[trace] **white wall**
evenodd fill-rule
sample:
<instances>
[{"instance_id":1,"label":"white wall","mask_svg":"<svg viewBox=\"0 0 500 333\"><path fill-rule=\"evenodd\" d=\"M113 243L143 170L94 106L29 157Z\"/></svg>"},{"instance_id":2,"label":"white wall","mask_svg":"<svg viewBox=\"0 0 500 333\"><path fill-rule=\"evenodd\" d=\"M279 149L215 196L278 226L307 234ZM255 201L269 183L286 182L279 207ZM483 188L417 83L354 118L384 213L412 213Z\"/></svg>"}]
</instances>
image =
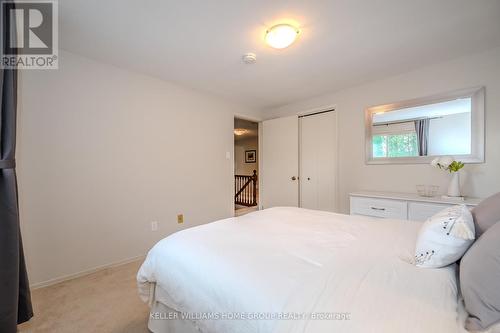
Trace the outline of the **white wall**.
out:
<instances>
[{"instance_id":1,"label":"white wall","mask_svg":"<svg viewBox=\"0 0 500 333\"><path fill-rule=\"evenodd\" d=\"M239 140L235 142L234 152L235 174L238 175L252 175L254 170L258 171L258 163L245 163L245 151L250 150L255 150L258 157L258 138L251 138Z\"/></svg>"},{"instance_id":2,"label":"white wall","mask_svg":"<svg viewBox=\"0 0 500 333\"><path fill-rule=\"evenodd\" d=\"M20 195L21 221L30 282L35 284L144 254L156 241L177 230L230 216L232 212L233 184L232 168L233 158L226 160L226 152L233 152L233 128L234 114L250 114L248 110L212 97L152 78L103 64L65 52L60 52L60 70L22 71L20 86L18 134L18 168ZM175 218L178 213L185 213L185 225L178 225ZM150 224L154 220L159 221L159 230L152 233Z\"/></svg>"},{"instance_id":3,"label":"white wall","mask_svg":"<svg viewBox=\"0 0 500 333\"><path fill-rule=\"evenodd\" d=\"M424 68L401 75L369 83L334 93L324 95L282 107L266 111L262 116L268 119L335 105L338 112L339 130L339 190L341 211L347 213L349 209L348 193L357 190L378 190L408 192L415 192L415 184L436 184L441 186L442 192L446 189L450 176L427 165L366 165L364 161L365 157L364 111L366 107L421 97L454 90L482 85L486 86L486 164L467 165L465 169L466 175L463 186L464 194L471 196L484 197L500 191L500 106L500 47L491 51Z\"/></svg>"}]
</instances>

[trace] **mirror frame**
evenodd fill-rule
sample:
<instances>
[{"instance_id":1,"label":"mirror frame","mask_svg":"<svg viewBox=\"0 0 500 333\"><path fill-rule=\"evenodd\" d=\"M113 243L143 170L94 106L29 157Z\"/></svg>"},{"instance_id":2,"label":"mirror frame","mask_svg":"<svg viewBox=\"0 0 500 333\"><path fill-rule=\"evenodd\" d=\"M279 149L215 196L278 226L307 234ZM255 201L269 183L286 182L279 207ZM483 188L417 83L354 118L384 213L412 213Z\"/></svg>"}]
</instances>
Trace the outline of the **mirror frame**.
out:
<instances>
[{"instance_id":1,"label":"mirror frame","mask_svg":"<svg viewBox=\"0 0 500 333\"><path fill-rule=\"evenodd\" d=\"M485 159L485 89L482 85L481 87L468 88L446 93L394 103L370 107L365 110L365 160L366 164L429 164L436 156L401 157L373 158L372 129L373 122L372 117L374 113L385 112L389 112L400 109L425 105L448 101L459 98L472 98L471 103L472 108L471 113L471 154L463 155L453 155L454 158L465 163L484 163Z\"/></svg>"}]
</instances>

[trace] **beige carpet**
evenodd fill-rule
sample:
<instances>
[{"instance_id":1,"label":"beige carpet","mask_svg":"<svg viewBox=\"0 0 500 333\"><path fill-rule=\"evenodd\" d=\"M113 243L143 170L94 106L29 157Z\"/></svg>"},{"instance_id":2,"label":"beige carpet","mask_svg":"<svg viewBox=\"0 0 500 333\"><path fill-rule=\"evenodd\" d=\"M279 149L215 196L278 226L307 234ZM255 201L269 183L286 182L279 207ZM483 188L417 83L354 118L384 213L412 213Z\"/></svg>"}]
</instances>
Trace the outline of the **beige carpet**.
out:
<instances>
[{"instance_id":1,"label":"beige carpet","mask_svg":"<svg viewBox=\"0 0 500 333\"><path fill-rule=\"evenodd\" d=\"M79 332L120 332L135 333L150 332L147 328L147 322L149 314L148 306L138 298L136 283L136 274L142 261L138 261L100 271L89 275L64 282L48 287L32 291L32 298L35 316L31 321L19 326L19 332L49 332L54 333Z\"/></svg>"}]
</instances>

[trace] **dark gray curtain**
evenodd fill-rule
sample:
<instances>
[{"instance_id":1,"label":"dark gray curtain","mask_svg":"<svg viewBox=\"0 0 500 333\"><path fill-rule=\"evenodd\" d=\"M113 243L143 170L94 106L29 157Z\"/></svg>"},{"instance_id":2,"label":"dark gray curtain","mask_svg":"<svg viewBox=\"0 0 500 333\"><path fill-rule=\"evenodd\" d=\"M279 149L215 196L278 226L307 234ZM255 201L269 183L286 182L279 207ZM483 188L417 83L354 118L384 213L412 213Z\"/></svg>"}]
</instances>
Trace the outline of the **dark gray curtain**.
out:
<instances>
[{"instance_id":1,"label":"dark gray curtain","mask_svg":"<svg viewBox=\"0 0 500 333\"><path fill-rule=\"evenodd\" d=\"M428 145L429 133L430 119L426 118L427 119L423 119L415 120L415 128L417 136L417 140L418 150L419 156L427 156L428 154Z\"/></svg>"},{"instance_id":2,"label":"dark gray curtain","mask_svg":"<svg viewBox=\"0 0 500 333\"><path fill-rule=\"evenodd\" d=\"M25 322L33 316L27 275L25 265L20 231L16 174L15 167L16 123L17 91L17 70L11 69L0 69L1 106L0 123L0 333L7 333L16 332L18 323ZM2 14L3 33L2 37L3 41L8 43L11 36L6 17ZM2 7L5 0L0 0Z\"/></svg>"}]
</instances>

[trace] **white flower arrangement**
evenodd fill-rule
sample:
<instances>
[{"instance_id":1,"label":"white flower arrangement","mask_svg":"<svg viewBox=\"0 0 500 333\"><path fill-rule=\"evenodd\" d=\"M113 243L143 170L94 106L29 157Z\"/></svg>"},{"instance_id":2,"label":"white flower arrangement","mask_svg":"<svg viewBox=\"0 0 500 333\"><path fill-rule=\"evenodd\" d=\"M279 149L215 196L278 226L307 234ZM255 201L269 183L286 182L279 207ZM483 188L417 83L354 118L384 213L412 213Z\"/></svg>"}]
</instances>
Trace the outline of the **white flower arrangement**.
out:
<instances>
[{"instance_id":1,"label":"white flower arrangement","mask_svg":"<svg viewBox=\"0 0 500 333\"><path fill-rule=\"evenodd\" d=\"M440 169L448 171L451 173L457 172L464 167L464 163L463 162L454 160L452 157L448 156L444 156L442 157L438 157L433 160L432 159L431 165Z\"/></svg>"},{"instance_id":2,"label":"white flower arrangement","mask_svg":"<svg viewBox=\"0 0 500 333\"><path fill-rule=\"evenodd\" d=\"M442 157L438 157L434 159L431 163L431 165L440 169L447 171L452 174L452 178L449 185L447 194L447 198L463 198L461 194L460 183L459 177L460 175L459 171L464 167L464 162L454 160L451 156L444 156Z\"/></svg>"}]
</instances>

